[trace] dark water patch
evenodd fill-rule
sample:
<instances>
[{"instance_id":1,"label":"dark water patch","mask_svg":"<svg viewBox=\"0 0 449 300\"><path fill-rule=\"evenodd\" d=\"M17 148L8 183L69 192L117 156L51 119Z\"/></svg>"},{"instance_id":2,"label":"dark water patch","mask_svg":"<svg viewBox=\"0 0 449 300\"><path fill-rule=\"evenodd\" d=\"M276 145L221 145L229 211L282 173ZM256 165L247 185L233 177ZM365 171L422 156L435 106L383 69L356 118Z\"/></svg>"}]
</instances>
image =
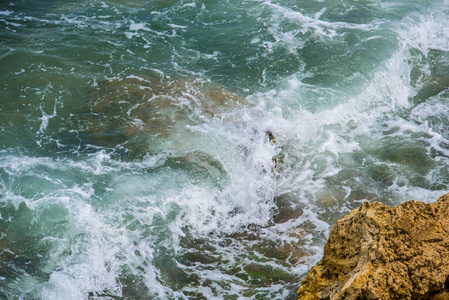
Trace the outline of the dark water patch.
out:
<instances>
[{"instance_id":1,"label":"dark water patch","mask_svg":"<svg viewBox=\"0 0 449 300\"><path fill-rule=\"evenodd\" d=\"M145 282L144 275L136 275L131 272L127 266L124 266L120 275L119 273L118 279L122 288L122 294L119 299L125 299L129 298L134 299L139 299L143 298L148 299L153 299L157 297L154 292L152 292ZM98 294L91 292L92 297L98 297ZM110 297L110 292L105 294Z\"/></svg>"},{"instance_id":2,"label":"dark water patch","mask_svg":"<svg viewBox=\"0 0 449 300\"><path fill-rule=\"evenodd\" d=\"M376 148L372 150L374 155L377 156L384 161L388 161L402 166L424 176L425 176L432 167L433 161L429 156L427 148L428 144L417 139L415 140L411 140L407 138L397 137L384 137L379 143Z\"/></svg>"},{"instance_id":3,"label":"dark water patch","mask_svg":"<svg viewBox=\"0 0 449 300\"><path fill-rule=\"evenodd\" d=\"M66 256L70 253L68 248L61 252L61 248L57 244L58 238L63 238L68 228L68 213L66 208L55 205L50 205L39 212L29 209L23 201L17 209L13 206L4 205L0 208L0 212L2 217L0 221L0 230L2 237L0 240L1 247L0 258L1 264L0 271L0 275L4 284L10 284L24 276L30 276L42 283L48 280L50 275L57 266L60 258ZM53 256L61 256L57 258Z\"/></svg>"},{"instance_id":4,"label":"dark water patch","mask_svg":"<svg viewBox=\"0 0 449 300\"><path fill-rule=\"evenodd\" d=\"M274 201L276 205L277 209L272 219L276 223L283 223L296 218L300 217L303 213L303 208L296 204L297 196L291 193L285 193L287 194L276 195Z\"/></svg>"},{"instance_id":5,"label":"dark water patch","mask_svg":"<svg viewBox=\"0 0 449 300\"><path fill-rule=\"evenodd\" d=\"M154 261L155 265L159 268L160 272L160 279L166 284L164 285L170 286L173 290L177 291L187 286L191 287L198 286L200 278L197 274L189 274L185 272L182 268L178 266L177 262L172 255L169 255L169 253L160 254L156 254ZM161 251L166 252L166 250L161 249Z\"/></svg>"},{"instance_id":6,"label":"dark water patch","mask_svg":"<svg viewBox=\"0 0 449 300\"><path fill-rule=\"evenodd\" d=\"M413 67L411 73L411 84L420 88L414 97L411 102L415 105L422 103L448 89L449 89L449 56L447 52L434 49L430 49L428 53L425 55L416 49L411 49L412 56L411 61Z\"/></svg>"},{"instance_id":7,"label":"dark water patch","mask_svg":"<svg viewBox=\"0 0 449 300\"><path fill-rule=\"evenodd\" d=\"M392 171L390 167L388 165L384 164L380 164L378 165L373 165L368 168L368 174L372 177L374 181L378 182L382 185L387 186L391 186L395 183L396 179L396 172Z\"/></svg>"}]
</instances>

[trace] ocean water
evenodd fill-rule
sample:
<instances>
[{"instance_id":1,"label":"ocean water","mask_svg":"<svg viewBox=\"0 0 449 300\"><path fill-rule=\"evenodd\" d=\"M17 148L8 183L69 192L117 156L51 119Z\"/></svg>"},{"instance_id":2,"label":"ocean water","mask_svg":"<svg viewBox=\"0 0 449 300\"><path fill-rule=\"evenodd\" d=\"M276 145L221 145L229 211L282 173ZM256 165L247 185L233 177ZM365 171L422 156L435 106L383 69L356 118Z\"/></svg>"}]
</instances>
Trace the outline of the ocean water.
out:
<instances>
[{"instance_id":1,"label":"ocean water","mask_svg":"<svg viewBox=\"0 0 449 300\"><path fill-rule=\"evenodd\" d=\"M321 257L331 225L365 201L378 201L394 206L410 199L432 202L449 190L449 4L447 0L419 1L390 0L281 0L13 0L0 2L0 299L296 299L295 293L304 275Z\"/></svg>"}]
</instances>

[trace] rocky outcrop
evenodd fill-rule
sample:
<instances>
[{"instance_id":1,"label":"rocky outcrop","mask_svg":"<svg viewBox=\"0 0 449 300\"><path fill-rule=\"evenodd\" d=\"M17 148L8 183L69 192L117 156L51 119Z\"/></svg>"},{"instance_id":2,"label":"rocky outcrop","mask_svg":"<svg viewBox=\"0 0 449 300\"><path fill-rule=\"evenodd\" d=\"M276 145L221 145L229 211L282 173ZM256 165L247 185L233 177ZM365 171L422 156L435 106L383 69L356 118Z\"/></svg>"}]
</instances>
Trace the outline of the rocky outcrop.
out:
<instances>
[{"instance_id":1,"label":"rocky outcrop","mask_svg":"<svg viewBox=\"0 0 449 300\"><path fill-rule=\"evenodd\" d=\"M449 194L446 194L433 203L428 204L412 200L395 207L391 207L377 202L373 203L365 202L360 208L356 209L333 226L324 250L324 257L308 274L303 280L298 292L299 299L304 300L329 299L327 300L376 299L386 300L391 299L449 299Z\"/></svg>"}]
</instances>

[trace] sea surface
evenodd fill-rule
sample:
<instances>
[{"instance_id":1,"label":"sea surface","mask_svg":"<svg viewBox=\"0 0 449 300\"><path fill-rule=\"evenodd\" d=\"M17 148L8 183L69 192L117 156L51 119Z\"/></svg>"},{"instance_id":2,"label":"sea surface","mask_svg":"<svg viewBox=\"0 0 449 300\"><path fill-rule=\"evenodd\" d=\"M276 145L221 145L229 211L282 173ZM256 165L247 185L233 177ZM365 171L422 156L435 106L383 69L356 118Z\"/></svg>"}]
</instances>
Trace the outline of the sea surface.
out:
<instances>
[{"instance_id":1,"label":"sea surface","mask_svg":"<svg viewBox=\"0 0 449 300\"><path fill-rule=\"evenodd\" d=\"M411 199L431 202L449 191L449 1L441 0L121 0L11 0L0 2L0 299L296 299L295 293L307 271L320 260L332 224L365 201L396 205Z\"/></svg>"}]
</instances>

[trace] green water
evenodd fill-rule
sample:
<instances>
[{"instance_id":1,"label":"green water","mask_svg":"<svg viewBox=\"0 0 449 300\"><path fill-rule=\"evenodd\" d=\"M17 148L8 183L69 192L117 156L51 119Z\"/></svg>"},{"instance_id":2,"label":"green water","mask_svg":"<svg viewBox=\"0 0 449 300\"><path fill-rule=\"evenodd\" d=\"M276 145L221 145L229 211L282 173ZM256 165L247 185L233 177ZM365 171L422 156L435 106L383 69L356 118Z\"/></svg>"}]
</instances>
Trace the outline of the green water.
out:
<instances>
[{"instance_id":1,"label":"green water","mask_svg":"<svg viewBox=\"0 0 449 300\"><path fill-rule=\"evenodd\" d=\"M0 297L6 299L296 299L295 293L303 276L320 258L331 224L365 201L380 201L392 206L413 199L429 202L447 192L449 183L449 117L448 113L449 59L448 4L444 1L217 1L213 0L115 1L23 1L0 2Z\"/></svg>"}]
</instances>

